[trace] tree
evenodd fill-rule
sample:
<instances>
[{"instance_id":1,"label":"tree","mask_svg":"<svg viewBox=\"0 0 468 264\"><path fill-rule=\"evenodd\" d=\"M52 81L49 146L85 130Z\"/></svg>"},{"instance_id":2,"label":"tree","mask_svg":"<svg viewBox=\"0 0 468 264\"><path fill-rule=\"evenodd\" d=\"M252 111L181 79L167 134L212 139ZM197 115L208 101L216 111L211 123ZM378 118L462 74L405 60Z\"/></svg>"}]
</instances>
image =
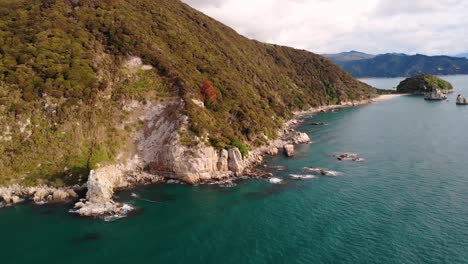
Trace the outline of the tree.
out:
<instances>
[{"instance_id":1,"label":"tree","mask_svg":"<svg viewBox=\"0 0 468 264\"><path fill-rule=\"evenodd\" d=\"M201 87L201 91L204 97L206 103L207 102L212 103L215 101L217 94L216 96L216 92L212 85L211 81L207 80L205 80L202 85Z\"/></svg>"}]
</instances>

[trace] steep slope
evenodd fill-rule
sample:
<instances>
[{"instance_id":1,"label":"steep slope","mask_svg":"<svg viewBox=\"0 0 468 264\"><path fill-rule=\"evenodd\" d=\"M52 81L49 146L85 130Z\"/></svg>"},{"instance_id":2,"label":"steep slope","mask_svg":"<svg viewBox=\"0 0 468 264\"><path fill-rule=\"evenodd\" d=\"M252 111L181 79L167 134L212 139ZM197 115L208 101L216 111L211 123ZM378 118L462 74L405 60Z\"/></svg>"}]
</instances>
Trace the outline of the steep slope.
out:
<instances>
[{"instance_id":1,"label":"steep slope","mask_svg":"<svg viewBox=\"0 0 468 264\"><path fill-rule=\"evenodd\" d=\"M337 61L338 64L355 77L408 77L423 73L438 75L467 74L468 72L468 59L445 56L427 56L419 54L415 55L393 54L387 54L379 55L371 59L358 60L354 61Z\"/></svg>"},{"instance_id":2,"label":"steep slope","mask_svg":"<svg viewBox=\"0 0 468 264\"><path fill-rule=\"evenodd\" d=\"M238 35L235 31L208 17L177 0L50 0L44 1L4 0L0 5L0 182L20 182L32 184L43 182L59 185L83 182L91 169L125 160L136 154L150 157L148 146L156 148L172 147L176 139L188 149L179 163L188 160L190 148L197 148L201 145L213 146L216 150L238 147L246 152L248 148L261 145L276 137L276 132L294 111L316 106L371 98L377 91L353 78L327 59L310 52L261 43ZM163 158L171 159L180 158L181 153L171 152L173 156L165 156L156 161L144 161L152 172L165 171L174 173L174 166L166 168L167 162ZM171 127L159 141L150 141L162 127ZM152 129L159 121L167 125ZM208 84L208 90L201 89L203 83Z\"/></svg>"}]
</instances>

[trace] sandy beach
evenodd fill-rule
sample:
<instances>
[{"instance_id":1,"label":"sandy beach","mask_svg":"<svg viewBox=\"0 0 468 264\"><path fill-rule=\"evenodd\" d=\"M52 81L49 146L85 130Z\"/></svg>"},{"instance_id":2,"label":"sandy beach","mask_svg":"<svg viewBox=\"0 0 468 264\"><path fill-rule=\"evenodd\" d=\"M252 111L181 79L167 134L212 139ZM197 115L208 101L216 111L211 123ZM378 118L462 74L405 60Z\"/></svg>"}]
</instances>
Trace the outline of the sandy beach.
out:
<instances>
[{"instance_id":1,"label":"sandy beach","mask_svg":"<svg viewBox=\"0 0 468 264\"><path fill-rule=\"evenodd\" d=\"M383 94L385 95L381 95L371 100L373 102L387 101L388 100L403 96L406 96L410 94Z\"/></svg>"}]
</instances>

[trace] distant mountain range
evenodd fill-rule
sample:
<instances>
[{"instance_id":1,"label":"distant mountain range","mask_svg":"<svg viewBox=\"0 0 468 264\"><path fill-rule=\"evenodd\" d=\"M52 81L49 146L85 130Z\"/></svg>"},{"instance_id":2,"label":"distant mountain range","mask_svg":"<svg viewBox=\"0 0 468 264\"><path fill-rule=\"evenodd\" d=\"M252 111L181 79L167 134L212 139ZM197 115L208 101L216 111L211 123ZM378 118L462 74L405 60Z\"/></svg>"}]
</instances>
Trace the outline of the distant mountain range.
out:
<instances>
[{"instance_id":1,"label":"distant mountain range","mask_svg":"<svg viewBox=\"0 0 468 264\"><path fill-rule=\"evenodd\" d=\"M337 54L324 54L322 55L330 59L335 62L339 61L342 62L347 61L351 61L367 59L371 59L375 57L376 55L369 54L357 51L351 50L353 51L339 53Z\"/></svg>"},{"instance_id":2,"label":"distant mountain range","mask_svg":"<svg viewBox=\"0 0 468 264\"><path fill-rule=\"evenodd\" d=\"M468 58L468 53L463 53L455 55L455 57Z\"/></svg>"},{"instance_id":3,"label":"distant mountain range","mask_svg":"<svg viewBox=\"0 0 468 264\"><path fill-rule=\"evenodd\" d=\"M408 77L423 73L441 75L468 74L468 59L463 56L468 54L461 54L456 57L444 56L429 56L418 54L414 55L410 55L398 53L392 53L377 55L368 54L357 51L351 51L335 54L322 54L339 65L355 77L359 78L364 77Z\"/></svg>"}]
</instances>

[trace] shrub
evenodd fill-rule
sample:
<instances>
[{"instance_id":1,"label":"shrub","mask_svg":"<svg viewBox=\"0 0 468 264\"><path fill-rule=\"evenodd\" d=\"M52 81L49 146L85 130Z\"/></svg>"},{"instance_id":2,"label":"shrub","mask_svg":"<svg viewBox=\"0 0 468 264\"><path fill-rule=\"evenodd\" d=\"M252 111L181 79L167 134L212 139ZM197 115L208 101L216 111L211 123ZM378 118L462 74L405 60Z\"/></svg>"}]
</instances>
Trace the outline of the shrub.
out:
<instances>
[{"instance_id":1,"label":"shrub","mask_svg":"<svg viewBox=\"0 0 468 264\"><path fill-rule=\"evenodd\" d=\"M238 148L241 153L242 157L247 157L249 153L249 149L248 145L247 145L239 140L239 139L233 137L229 140L231 141L230 144L233 148L234 147Z\"/></svg>"},{"instance_id":2,"label":"shrub","mask_svg":"<svg viewBox=\"0 0 468 264\"><path fill-rule=\"evenodd\" d=\"M201 91L204 97L206 103L212 103L215 101L217 94L216 96L216 92L212 85L211 81L207 80L205 80L202 85L201 87Z\"/></svg>"}]
</instances>

